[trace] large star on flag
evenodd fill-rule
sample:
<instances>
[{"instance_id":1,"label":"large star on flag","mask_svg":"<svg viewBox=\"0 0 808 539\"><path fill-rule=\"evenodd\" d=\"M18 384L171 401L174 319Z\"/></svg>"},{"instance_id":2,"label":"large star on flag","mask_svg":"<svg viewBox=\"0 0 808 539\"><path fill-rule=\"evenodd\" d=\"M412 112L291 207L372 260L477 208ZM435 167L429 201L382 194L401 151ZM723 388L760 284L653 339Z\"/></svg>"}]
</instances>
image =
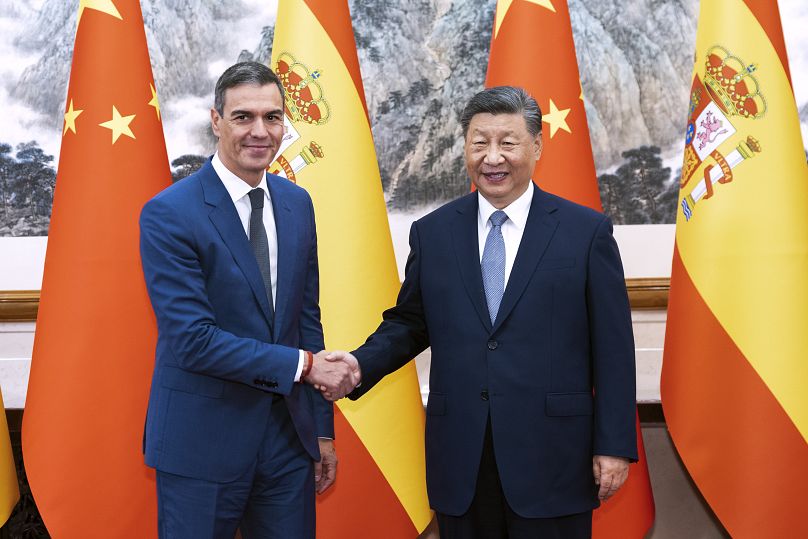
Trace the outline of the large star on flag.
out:
<instances>
[{"instance_id":1,"label":"large star on flag","mask_svg":"<svg viewBox=\"0 0 808 539\"><path fill-rule=\"evenodd\" d=\"M122 116L114 105L112 108L112 119L106 122L100 123L99 126L112 130L112 145L116 142L121 135L125 135L134 139L136 138L128 125L132 122L136 115Z\"/></svg>"},{"instance_id":2,"label":"large star on flag","mask_svg":"<svg viewBox=\"0 0 808 539\"><path fill-rule=\"evenodd\" d=\"M80 22L84 9L93 9L110 15L121 20L122 20L122 16L120 14L113 1L114 0L79 0L79 9L77 27Z\"/></svg>"},{"instance_id":3,"label":"large star on flag","mask_svg":"<svg viewBox=\"0 0 808 539\"><path fill-rule=\"evenodd\" d=\"M496 39L501 25L514 0L498 0L496 10L496 18L494 32L494 36ZM516 0L519 1L525 1L547 9L555 13L556 11L552 3L552 0Z\"/></svg>"},{"instance_id":4,"label":"large star on flag","mask_svg":"<svg viewBox=\"0 0 808 539\"><path fill-rule=\"evenodd\" d=\"M571 134L571 130L567 123L566 118L570 112L570 108L559 110L551 98L549 101L549 106L550 112L543 115L542 121L550 124L550 137L552 138L559 129L562 129Z\"/></svg>"},{"instance_id":5,"label":"large star on flag","mask_svg":"<svg viewBox=\"0 0 808 539\"><path fill-rule=\"evenodd\" d=\"M71 98L68 109L64 115L64 124L63 137L67 132L69 130L76 134L76 127L75 123L76 119L84 110L74 110L73 101Z\"/></svg>"},{"instance_id":6,"label":"large star on flag","mask_svg":"<svg viewBox=\"0 0 808 539\"><path fill-rule=\"evenodd\" d=\"M154 107L159 121L161 118L161 114L159 102L157 97L156 90L153 85L153 84L149 83L150 87L152 98L148 103L148 105Z\"/></svg>"}]
</instances>

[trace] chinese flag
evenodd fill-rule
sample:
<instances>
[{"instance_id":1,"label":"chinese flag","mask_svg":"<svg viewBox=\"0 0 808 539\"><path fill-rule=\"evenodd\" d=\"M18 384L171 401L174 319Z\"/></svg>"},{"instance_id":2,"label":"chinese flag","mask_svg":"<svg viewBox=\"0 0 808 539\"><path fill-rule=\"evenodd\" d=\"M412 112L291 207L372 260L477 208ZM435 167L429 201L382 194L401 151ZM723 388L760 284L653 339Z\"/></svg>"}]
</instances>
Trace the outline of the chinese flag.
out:
<instances>
[{"instance_id":1,"label":"chinese flag","mask_svg":"<svg viewBox=\"0 0 808 539\"><path fill-rule=\"evenodd\" d=\"M171 182L139 0L90 0L80 2L74 53L66 104L62 141L23 428L23 445L27 475L36 503L51 536L62 538L123 538L142 539L156 536L157 526L154 474L142 463L142 438L156 338L156 326L142 275L139 254L138 215L145 202Z\"/></svg>"},{"instance_id":2,"label":"chinese flag","mask_svg":"<svg viewBox=\"0 0 808 539\"><path fill-rule=\"evenodd\" d=\"M313 200L317 220L322 320L327 348L352 350L380 325L382 312L395 303L399 282L375 151L370 128L347 0L280 0L270 67L278 73L286 89L286 118L289 128L285 142L271 170L306 188ZM388 377L359 401L340 400L335 406L336 444L341 471L334 486L317 500L317 536L323 538L369 537L414 538L430 523L431 515L426 495L424 448L424 413L415 366L413 362Z\"/></svg>"},{"instance_id":3,"label":"chinese flag","mask_svg":"<svg viewBox=\"0 0 808 539\"><path fill-rule=\"evenodd\" d=\"M578 70L567 0L498 0L496 10L486 82L487 87L509 85L522 87L537 100L543 114L542 142L543 152L532 179L544 190L597 210L602 210ZM629 479L617 494L595 511L593 519L593 538L598 539L642 538L654 522L654 504L640 427L637 420L637 439L640 461L631 467Z\"/></svg>"},{"instance_id":4,"label":"chinese flag","mask_svg":"<svg viewBox=\"0 0 808 539\"><path fill-rule=\"evenodd\" d=\"M701 3L696 41L695 62L684 137L685 153L680 189L661 387L665 415L674 444L700 492L733 538L808 537L808 527L802 495L808 482L808 331L808 173L776 1L759 0L714 0Z\"/></svg>"}]
</instances>

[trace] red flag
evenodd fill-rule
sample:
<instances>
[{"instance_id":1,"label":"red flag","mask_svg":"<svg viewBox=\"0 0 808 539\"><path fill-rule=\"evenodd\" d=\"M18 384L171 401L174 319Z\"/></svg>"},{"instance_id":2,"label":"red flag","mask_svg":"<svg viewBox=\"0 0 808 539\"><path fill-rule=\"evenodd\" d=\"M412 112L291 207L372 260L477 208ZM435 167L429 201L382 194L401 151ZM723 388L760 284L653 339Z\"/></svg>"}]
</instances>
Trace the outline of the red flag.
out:
<instances>
[{"instance_id":1,"label":"red flag","mask_svg":"<svg viewBox=\"0 0 808 539\"><path fill-rule=\"evenodd\" d=\"M496 10L486 82L487 87L509 85L522 87L538 101L543 113L543 152L534 174L534 181L544 190L600 211L601 206L572 33L568 6L566 0L499 0ZM615 496L595 511L593 519L593 536L597 539L643 537L654 521L654 504L639 422L637 418L637 437L639 462L632 466L628 481Z\"/></svg>"},{"instance_id":2,"label":"red flag","mask_svg":"<svg viewBox=\"0 0 808 539\"><path fill-rule=\"evenodd\" d=\"M95 0L80 3L62 141L23 429L23 446L29 483L44 521L52 537L145 538L156 536L157 524L154 473L144 465L141 446L157 331L140 267L138 217L143 204L171 181L140 6L138 0Z\"/></svg>"}]
</instances>

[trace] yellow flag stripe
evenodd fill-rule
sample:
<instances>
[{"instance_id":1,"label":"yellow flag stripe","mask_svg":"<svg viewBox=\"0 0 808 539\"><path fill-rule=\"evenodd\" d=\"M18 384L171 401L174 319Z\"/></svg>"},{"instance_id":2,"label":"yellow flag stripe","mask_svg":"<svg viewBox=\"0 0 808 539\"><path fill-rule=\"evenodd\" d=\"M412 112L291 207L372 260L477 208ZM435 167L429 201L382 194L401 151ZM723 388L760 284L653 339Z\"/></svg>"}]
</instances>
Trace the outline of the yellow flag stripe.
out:
<instances>
[{"instance_id":1,"label":"yellow flag stripe","mask_svg":"<svg viewBox=\"0 0 808 539\"><path fill-rule=\"evenodd\" d=\"M19 490L15 464L13 457L8 427L4 412L0 418L0 526L7 521L19 498ZM0 409L5 410L4 402L0 391Z\"/></svg>"}]
</instances>

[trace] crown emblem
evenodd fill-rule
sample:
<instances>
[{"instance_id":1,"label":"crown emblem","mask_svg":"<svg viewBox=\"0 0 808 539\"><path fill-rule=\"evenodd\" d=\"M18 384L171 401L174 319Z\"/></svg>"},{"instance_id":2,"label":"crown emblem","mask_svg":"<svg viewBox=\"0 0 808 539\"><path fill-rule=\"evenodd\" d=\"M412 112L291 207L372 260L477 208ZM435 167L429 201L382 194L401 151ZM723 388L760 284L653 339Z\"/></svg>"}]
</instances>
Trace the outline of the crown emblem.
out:
<instances>
[{"instance_id":1,"label":"crown emblem","mask_svg":"<svg viewBox=\"0 0 808 539\"><path fill-rule=\"evenodd\" d=\"M754 64L746 65L741 59L733 55L726 49L720 46L714 46L707 51L705 66L704 82L708 92L725 114L732 116L738 116L755 119L759 118L765 114L767 107L764 96L760 92L760 87L757 79L753 74L758 67Z\"/></svg>"},{"instance_id":2,"label":"crown emblem","mask_svg":"<svg viewBox=\"0 0 808 539\"><path fill-rule=\"evenodd\" d=\"M318 70L311 70L304 64L296 60L294 56L287 52L282 52L278 58L276 65L276 72L285 90L285 106L293 122L300 121L315 125L322 125L328 121L330 114L330 106L323 94L322 88L316 80L323 74Z\"/></svg>"}]
</instances>

